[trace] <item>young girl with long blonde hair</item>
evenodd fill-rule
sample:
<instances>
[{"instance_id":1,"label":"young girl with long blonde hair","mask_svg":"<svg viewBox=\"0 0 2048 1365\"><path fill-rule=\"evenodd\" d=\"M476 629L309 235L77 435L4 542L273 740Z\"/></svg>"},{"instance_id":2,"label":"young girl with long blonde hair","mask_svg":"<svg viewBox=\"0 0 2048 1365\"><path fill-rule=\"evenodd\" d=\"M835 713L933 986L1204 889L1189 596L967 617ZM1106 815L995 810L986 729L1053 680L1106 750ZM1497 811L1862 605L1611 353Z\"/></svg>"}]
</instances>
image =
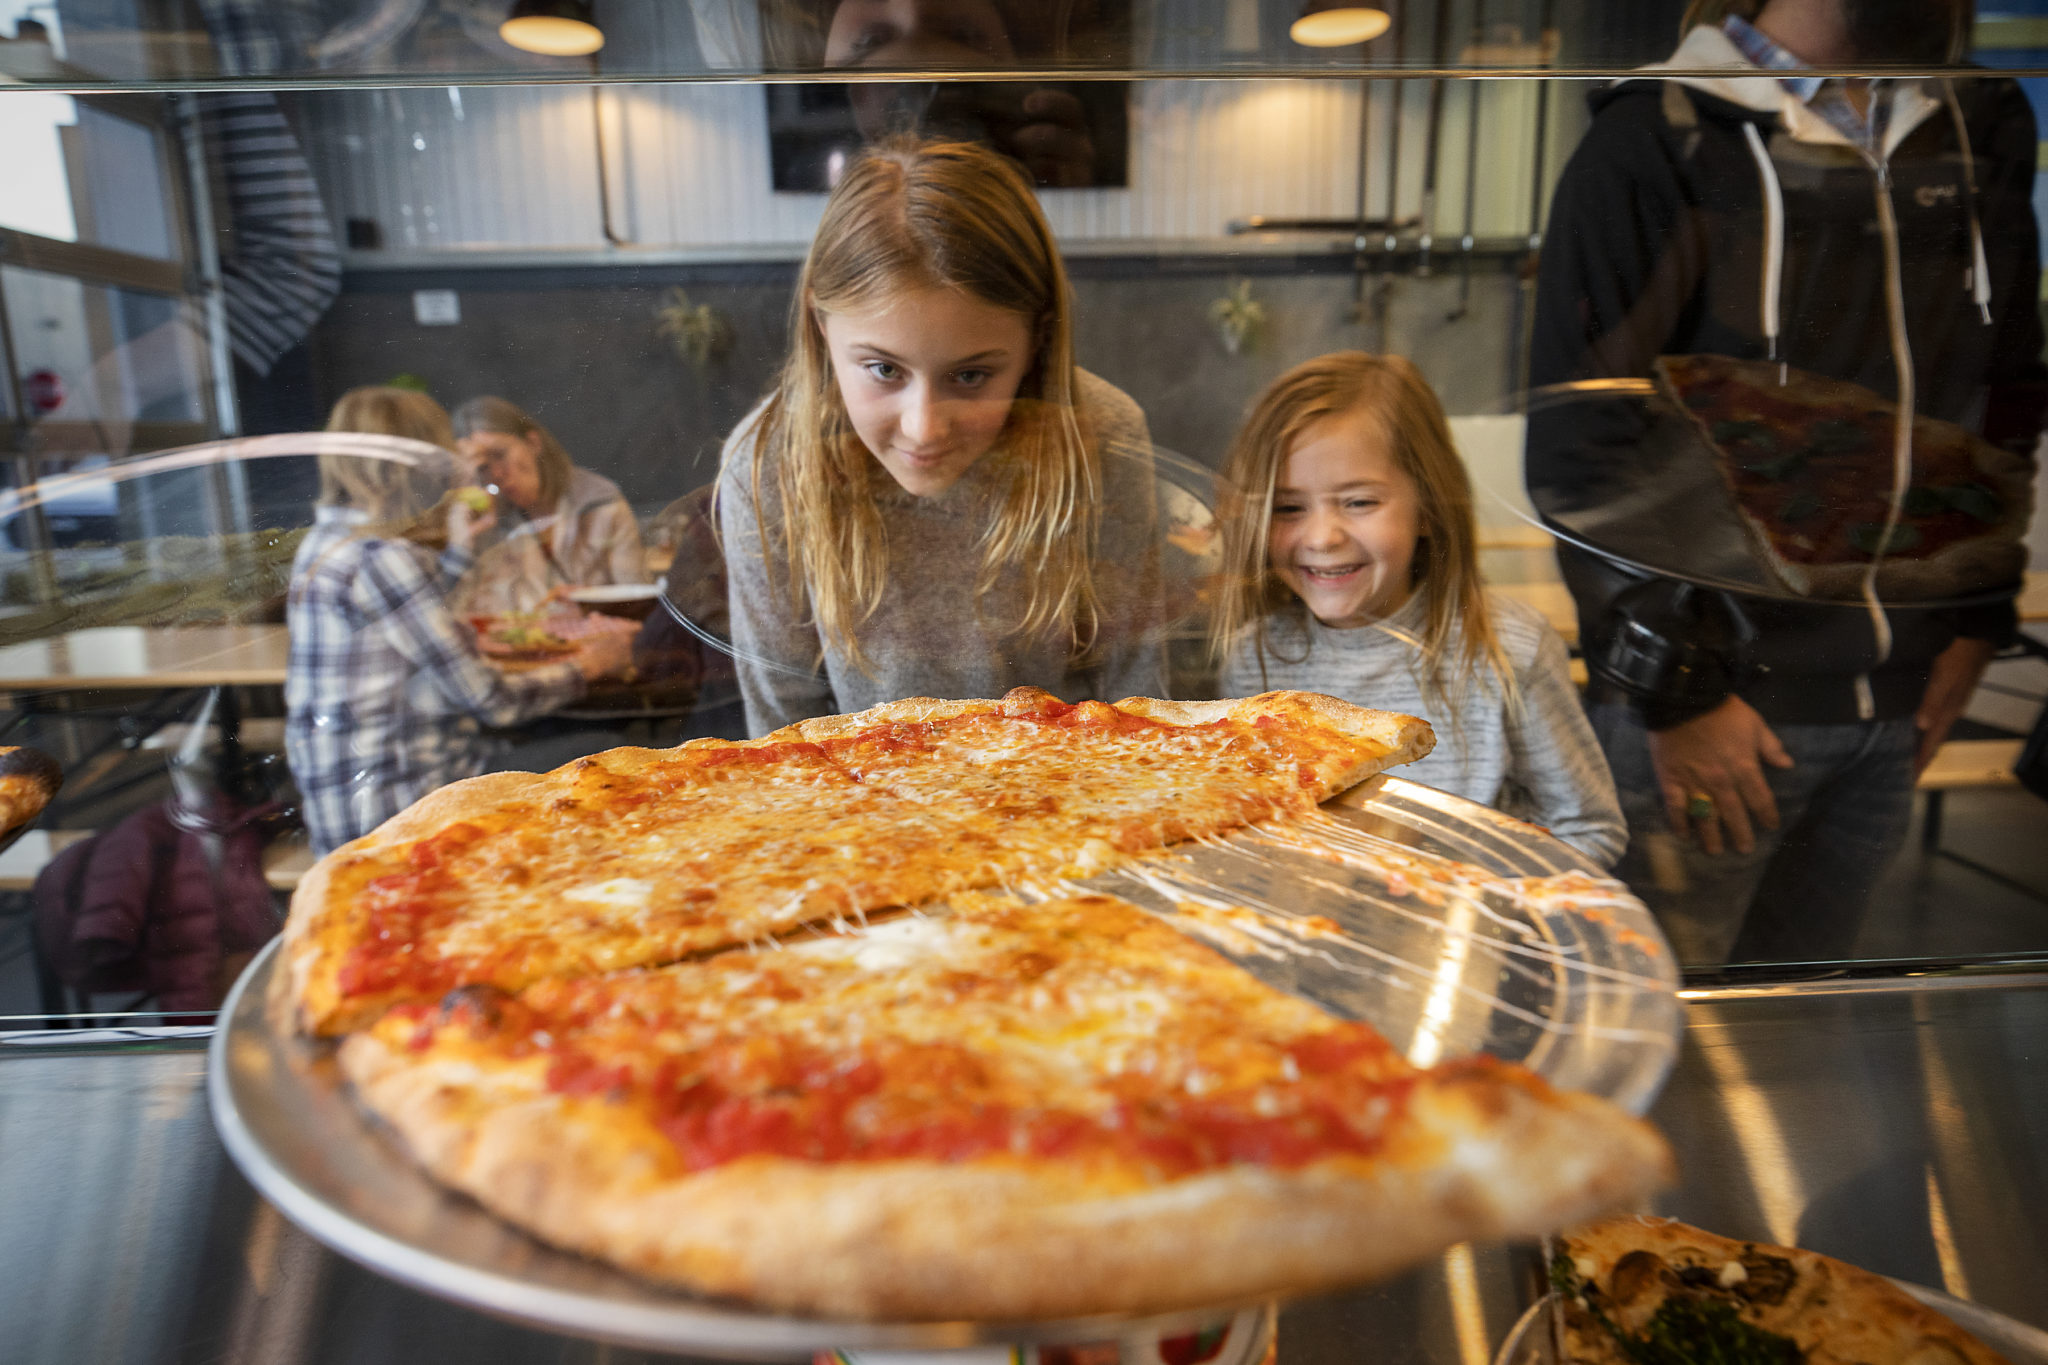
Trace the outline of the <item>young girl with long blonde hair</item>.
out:
<instances>
[{"instance_id":1,"label":"young girl with long blonde hair","mask_svg":"<svg viewBox=\"0 0 2048 1365\"><path fill-rule=\"evenodd\" d=\"M756 735L800 719L911 696L996 696L1018 684L1038 685L1070 701L1164 691L1163 651L1144 629L1159 591L1151 449L1143 415L1126 395L1074 365L1069 284L1051 234L1025 177L1005 158L969 143L893 142L864 151L832 193L797 284L790 353L774 393L738 426L723 451L717 506L730 577L731 632L749 727Z\"/></svg>"},{"instance_id":2,"label":"young girl with long blonde hair","mask_svg":"<svg viewBox=\"0 0 2048 1365\"><path fill-rule=\"evenodd\" d=\"M1281 376L1261 395L1230 450L1222 480L1223 583L1211 627L1223 696L1275 689L1307 690L1429 719L1440 735L1436 752L1401 775L1534 821L1607 867L1621 854L1626 836L1613 782L1570 680L1565 644L1536 611L1485 591L1479 579L1472 488L1437 398L1412 364L1401 357L1342 351L1307 362Z\"/></svg>"}]
</instances>

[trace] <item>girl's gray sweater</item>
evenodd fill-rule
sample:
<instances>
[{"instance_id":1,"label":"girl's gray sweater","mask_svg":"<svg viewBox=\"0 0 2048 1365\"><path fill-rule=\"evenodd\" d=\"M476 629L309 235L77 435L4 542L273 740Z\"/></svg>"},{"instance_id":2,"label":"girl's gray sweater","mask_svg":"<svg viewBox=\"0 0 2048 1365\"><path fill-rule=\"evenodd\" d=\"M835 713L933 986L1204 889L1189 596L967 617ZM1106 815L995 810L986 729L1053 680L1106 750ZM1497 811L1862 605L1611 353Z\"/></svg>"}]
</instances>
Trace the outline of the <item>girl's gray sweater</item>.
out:
<instances>
[{"instance_id":1,"label":"girl's gray sweater","mask_svg":"<svg viewBox=\"0 0 2048 1365\"><path fill-rule=\"evenodd\" d=\"M1422 595L1418 592L1395 614L1373 625L1351 629L1330 629L1304 611L1269 616L1263 672L1255 642L1247 638L1226 663L1219 681L1223 696L1242 696L1275 689L1316 691L1364 706L1421 716L1435 727L1438 743L1431 755L1395 774L1479 802L1545 827L1604 867L1612 866L1626 846L1626 829L1613 780L1570 678L1565 644L1537 611L1510 598L1489 594L1494 626L1520 688L1520 707L1510 714L1499 680L1487 670L1442 701L1425 690L1415 667L1424 620ZM1452 639L1446 658L1457 660L1461 639Z\"/></svg>"}]
</instances>

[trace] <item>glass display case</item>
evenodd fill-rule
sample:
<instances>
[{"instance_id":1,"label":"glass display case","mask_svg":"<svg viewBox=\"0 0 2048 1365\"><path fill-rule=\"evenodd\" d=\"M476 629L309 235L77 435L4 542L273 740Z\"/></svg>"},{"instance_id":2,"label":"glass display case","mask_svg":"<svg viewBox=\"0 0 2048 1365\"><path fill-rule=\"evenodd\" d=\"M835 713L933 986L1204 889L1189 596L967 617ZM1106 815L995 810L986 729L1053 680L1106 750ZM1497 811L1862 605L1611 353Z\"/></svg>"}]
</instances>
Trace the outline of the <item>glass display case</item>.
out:
<instances>
[{"instance_id":1,"label":"glass display case","mask_svg":"<svg viewBox=\"0 0 2048 1365\"><path fill-rule=\"evenodd\" d=\"M186 1164L152 1208L218 1285L158 1277L120 1344L77 1311L36 1339L49 1358L402 1358L609 1351L444 1307L336 1261L248 1189L203 1129L198 1045L318 859L447 783L486 772L544 772L607 749L748 736L909 696L1220 697L1290 687L1425 715L1440 741L1412 780L1547 829L1554 864L1612 873L1667 941L1692 1026L1655 1118L1689 1126L1677 1212L1827 1249L2048 1327L2041 1246L2040 1097L1982 1058L2023 1063L2048 968L2048 556L2034 491L2048 406L2038 128L2048 104L2048 7L2023 0L1434 0L1355 8L1314 0L0 0L0 741L37 794L0 841L0 1151L60 1152L73 1091L107 1096L83 1125L131 1125ZM1421 1359L1485 1360L1531 1297L1528 1256L1481 1246L1385 1288L1283 1314L1281 1351L1331 1357L1367 1331ZM974 256L967 194L916 159L935 141L970 143L1035 205L1001 270ZM933 254L881 293L850 270L869 198L890 196ZM1830 1176L1815 1086L1870 1112L1868 1211ZM80 1257L130 1234L97 1205L59 1237ZM46 1195L6 1156L0 1198L24 1210ZM77 1144L99 1166L128 1160L102 1132Z\"/></svg>"}]
</instances>

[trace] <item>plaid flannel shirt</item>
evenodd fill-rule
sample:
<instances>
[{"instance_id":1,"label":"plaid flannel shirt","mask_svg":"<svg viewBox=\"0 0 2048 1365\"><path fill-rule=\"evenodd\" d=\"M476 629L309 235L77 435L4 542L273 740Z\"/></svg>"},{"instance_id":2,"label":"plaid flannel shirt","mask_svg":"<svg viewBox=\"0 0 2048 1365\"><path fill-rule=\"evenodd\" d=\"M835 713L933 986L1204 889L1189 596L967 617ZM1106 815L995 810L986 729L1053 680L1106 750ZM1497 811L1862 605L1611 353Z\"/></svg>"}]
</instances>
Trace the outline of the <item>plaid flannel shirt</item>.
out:
<instances>
[{"instance_id":1,"label":"plaid flannel shirt","mask_svg":"<svg viewBox=\"0 0 2048 1365\"><path fill-rule=\"evenodd\" d=\"M503 674L481 658L471 635L447 608L446 590L468 564L467 552L450 550L436 565L425 550L407 541L355 534L363 513L322 506L295 560L287 617L290 641L286 687L288 760L301 794L305 823L316 852L323 853L368 831L442 784L483 772L491 749L481 726L508 726L555 709L583 694L584 681L574 664L560 663L517 674Z\"/></svg>"}]
</instances>

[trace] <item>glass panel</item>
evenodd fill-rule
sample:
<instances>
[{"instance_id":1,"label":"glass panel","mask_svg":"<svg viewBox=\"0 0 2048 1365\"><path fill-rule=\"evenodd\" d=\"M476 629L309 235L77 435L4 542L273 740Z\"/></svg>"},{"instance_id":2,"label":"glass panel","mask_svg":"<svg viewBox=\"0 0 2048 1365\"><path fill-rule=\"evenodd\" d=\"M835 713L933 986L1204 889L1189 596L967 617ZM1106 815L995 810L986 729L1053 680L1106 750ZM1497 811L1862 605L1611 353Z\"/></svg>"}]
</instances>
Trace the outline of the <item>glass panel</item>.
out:
<instances>
[{"instance_id":1,"label":"glass panel","mask_svg":"<svg viewBox=\"0 0 2048 1365\"><path fill-rule=\"evenodd\" d=\"M1 275L28 452L10 471L0 607L0 688L22 698L22 730L80 776L52 828L82 837L172 797L180 744L246 757L301 825L259 854L283 888L325 843L480 765L548 766L604 746L748 734L795 713L1039 681L1066 696L1321 689L1430 716L1444 742L1416 777L1538 821L1621 875L1659 913L1690 964L2040 953L2048 813L2012 772L2048 688L2041 649L2011 630L2048 617L2048 543L2028 520L2043 415L2034 77L1856 87L1730 86L1708 65L1677 79L987 81L972 119L951 87L715 82L472 85L300 91L223 111L293 138L290 204L242 202L219 216L241 428L276 446L135 457L206 435L203 306L10 266ZM989 626L1031 606L1024 577L977 597L981 483L1005 467L905 437L883 367L833 368L830 339L792 297L836 184L906 120L925 132L974 133L1025 170L1070 282L1076 405L1094 439L1101 652L1077 653ZM1274 562L1244 560L1256 508L1280 546L1317 511L1317 484L1278 479L1304 435L1231 453L1268 386L1315 357L1358 351L1407 359L1437 397L1472 497L1470 546L1521 700L1444 654L1475 710L1420 681L1427 622L1387 623L1432 537L1351 537ZM465 668L564 679L563 695L426 714L458 739L425 779L287 750L289 647L325 627L287 613L295 559L325 521L335 553L359 554L362 512L438 573L449 498L472 483L490 492L489 523L419 607ZM900 601L877 617L872 678L808 624L775 615L760 531L785 513L748 503L749 415L795 363L808 365L853 432L854 474L891 509ZM1065 178L992 110L1055 109L1077 83L1092 99L1068 131L1123 128L1123 158ZM319 444L330 420L352 435L412 438L439 452L430 488ZM400 698L439 687L343 649L322 685ZM637 672L570 697L562 660L632 638ZM1273 649L1209 647L1219 605L1247 584ZM1064 400L1019 387L983 456ZM922 296L907 336L864 340L901 358L952 325ZM1844 112L1869 95L1891 120L1866 153ZM1764 857L1702 848L1768 822ZM408 722L387 715L356 738L395 752ZM207 139L213 181L260 172ZM1156 15L1130 29L1134 50L1157 51L1173 34ZM1560 15L1560 52L1585 51L1591 29ZM1712 714L1744 724L1736 738L1685 729ZM193 717L216 685L236 709ZM1637 56L1671 48L1665 16Z\"/></svg>"},{"instance_id":2,"label":"glass panel","mask_svg":"<svg viewBox=\"0 0 2048 1365\"><path fill-rule=\"evenodd\" d=\"M26 7L41 20L60 10L62 23L0 48L0 70L26 81L133 88L167 81L201 87L222 81L511 84L597 77L610 80L715 79L860 68L906 74L1124 72L1134 75L1350 75L1359 70L1512 74L1620 72L1666 56L1688 7L1680 0L1462 0L1377 6L1379 35L1362 43L1325 15L1323 46L1297 21L1326 5L1287 0L1093 0L1050 7L1027 0L852 0L823 5L794 0L615 0L598 6L567 54L503 27L512 7L457 0L423 0L400 7L218 4L189 7L105 3ZM1925 70L1957 59L1975 43L1998 53L2026 53L2031 11L2021 7L1985 13L1972 34L1963 21L1964 7L1943 5L1957 20L1915 45L1884 41L1863 52L1832 54L1838 69ZM1873 34L1895 41L1899 27L1868 6ZM1711 67L1736 72L1741 60L1718 53Z\"/></svg>"},{"instance_id":3,"label":"glass panel","mask_svg":"<svg viewBox=\"0 0 2048 1365\"><path fill-rule=\"evenodd\" d=\"M159 131L58 94L26 91L0 103L0 135L10 149L10 176L0 188L0 226L62 241L87 243L159 259L176 259L182 254L164 173Z\"/></svg>"},{"instance_id":4,"label":"glass panel","mask_svg":"<svg viewBox=\"0 0 2048 1365\"><path fill-rule=\"evenodd\" d=\"M204 339L192 304L175 298L83 283L71 277L8 267L0 271L17 378L31 425L93 424L99 450L119 454L135 448L132 426L138 423L200 423L206 418Z\"/></svg>"}]
</instances>

